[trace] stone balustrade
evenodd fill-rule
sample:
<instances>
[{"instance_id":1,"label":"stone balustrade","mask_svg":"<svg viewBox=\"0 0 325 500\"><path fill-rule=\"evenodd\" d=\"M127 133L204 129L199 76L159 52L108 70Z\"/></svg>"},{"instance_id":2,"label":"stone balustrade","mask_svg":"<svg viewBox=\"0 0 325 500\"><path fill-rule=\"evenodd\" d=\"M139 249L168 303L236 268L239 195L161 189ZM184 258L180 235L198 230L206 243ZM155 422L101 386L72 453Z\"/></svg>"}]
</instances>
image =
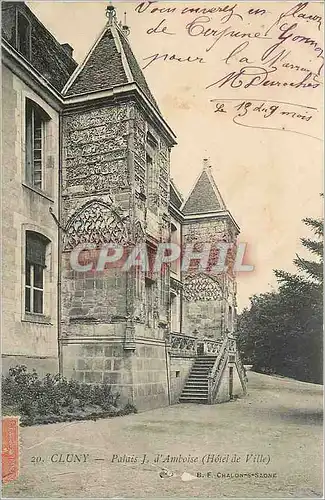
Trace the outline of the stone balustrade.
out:
<instances>
[{"instance_id":1,"label":"stone balustrade","mask_svg":"<svg viewBox=\"0 0 325 500\"><path fill-rule=\"evenodd\" d=\"M171 333L169 338L170 342L171 350L171 354L175 356L186 357L195 357L197 354L197 338L195 337L185 335L181 334Z\"/></svg>"},{"instance_id":2,"label":"stone balustrade","mask_svg":"<svg viewBox=\"0 0 325 500\"><path fill-rule=\"evenodd\" d=\"M200 342L203 344L203 354L208 355L218 355L218 354L223 343L224 338L221 338L216 340L208 339L204 339Z\"/></svg>"},{"instance_id":3,"label":"stone balustrade","mask_svg":"<svg viewBox=\"0 0 325 500\"><path fill-rule=\"evenodd\" d=\"M171 354L176 355L196 356L197 355L218 355L221 347L224 341L224 337L216 340L210 339L199 339L196 337L186 335L177 333L171 333L169 337L169 341L171 348Z\"/></svg>"},{"instance_id":4,"label":"stone balustrade","mask_svg":"<svg viewBox=\"0 0 325 500\"><path fill-rule=\"evenodd\" d=\"M213 367L208 375L208 398L209 404L212 404L218 389L218 385L220 381L224 364L227 362L229 353L229 339L230 338L226 337L221 340L221 344L219 344L219 349L217 357Z\"/></svg>"},{"instance_id":5,"label":"stone balustrade","mask_svg":"<svg viewBox=\"0 0 325 500\"><path fill-rule=\"evenodd\" d=\"M246 370L244 366L243 365L242 361L238 352L236 352L236 363L238 371L242 384L244 392L245 394L247 389L247 384L248 380Z\"/></svg>"}]
</instances>

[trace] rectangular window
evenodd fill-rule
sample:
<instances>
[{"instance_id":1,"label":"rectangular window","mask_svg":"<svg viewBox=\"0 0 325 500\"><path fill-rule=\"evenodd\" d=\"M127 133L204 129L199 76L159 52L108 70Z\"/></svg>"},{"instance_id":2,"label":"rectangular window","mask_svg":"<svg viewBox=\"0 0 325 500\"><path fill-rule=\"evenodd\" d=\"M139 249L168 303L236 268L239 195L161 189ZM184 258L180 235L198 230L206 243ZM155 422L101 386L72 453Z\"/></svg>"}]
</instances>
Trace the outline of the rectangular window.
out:
<instances>
[{"instance_id":1,"label":"rectangular window","mask_svg":"<svg viewBox=\"0 0 325 500\"><path fill-rule=\"evenodd\" d=\"M171 229L170 238L170 242L176 245L179 245L179 233L176 226L172 223L171 224ZM178 260L173 260L171 263L171 271L175 273L176 275L179 271L180 261L180 259L176 259Z\"/></svg>"},{"instance_id":2,"label":"rectangular window","mask_svg":"<svg viewBox=\"0 0 325 500\"><path fill-rule=\"evenodd\" d=\"M178 315L178 308L177 297L174 293L170 293L170 297L171 321L171 331L174 332L179 332Z\"/></svg>"},{"instance_id":3,"label":"rectangular window","mask_svg":"<svg viewBox=\"0 0 325 500\"><path fill-rule=\"evenodd\" d=\"M233 330L233 318L232 307L230 306L228 306L228 329L231 333Z\"/></svg>"},{"instance_id":4,"label":"rectangular window","mask_svg":"<svg viewBox=\"0 0 325 500\"><path fill-rule=\"evenodd\" d=\"M44 312L44 275L47 241L43 236L33 232L26 232L26 247L25 270L25 311L30 313L43 314Z\"/></svg>"},{"instance_id":5,"label":"rectangular window","mask_svg":"<svg viewBox=\"0 0 325 500\"><path fill-rule=\"evenodd\" d=\"M44 141L45 121L44 115L39 107L27 99L26 102L25 138L26 156L26 180L28 184L39 189L43 188Z\"/></svg>"},{"instance_id":6,"label":"rectangular window","mask_svg":"<svg viewBox=\"0 0 325 500\"><path fill-rule=\"evenodd\" d=\"M150 327L152 326L153 318L153 285L153 281L147 278L145 280L145 296L146 316L146 326Z\"/></svg>"},{"instance_id":7,"label":"rectangular window","mask_svg":"<svg viewBox=\"0 0 325 500\"><path fill-rule=\"evenodd\" d=\"M153 190L153 161L150 155L146 153L146 183L147 191L146 195L148 201L149 200Z\"/></svg>"},{"instance_id":8,"label":"rectangular window","mask_svg":"<svg viewBox=\"0 0 325 500\"><path fill-rule=\"evenodd\" d=\"M147 196L147 204L149 209L155 213L157 213L157 210L159 202L159 182L158 167L157 162L158 142L153 135L149 132L147 132L146 141L146 174Z\"/></svg>"},{"instance_id":9,"label":"rectangular window","mask_svg":"<svg viewBox=\"0 0 325 500\"><path fill-rule=\"evenodd\" d=\"M31 31L30 24L26 17L22 13L18 12L17 23L17 49L26 59L30 59L31 53Z\"/></svg>"}]
</instances>

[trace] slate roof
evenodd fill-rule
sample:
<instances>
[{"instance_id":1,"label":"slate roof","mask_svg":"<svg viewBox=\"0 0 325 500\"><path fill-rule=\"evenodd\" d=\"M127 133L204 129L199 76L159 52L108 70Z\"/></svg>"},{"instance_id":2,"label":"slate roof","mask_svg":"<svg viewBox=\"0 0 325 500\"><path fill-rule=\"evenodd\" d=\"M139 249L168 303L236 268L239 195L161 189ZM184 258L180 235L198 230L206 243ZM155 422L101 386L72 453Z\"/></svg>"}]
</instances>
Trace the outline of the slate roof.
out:
<instances>
[{"instance_id":1,"label":"slate roof","mask_svg":"<svg viewBox=\"0 0 325 500\"><path fill-rule=\"evenodd\" d=\"M77 66L76 61L71 57L67 53L57 40L54 37L42 24L27 6L24 2L2 2L2 36L13 48L17 50L16 43L16 15L19 10L28 20L31 27L31 56L29 62L56 90L61 91L71 75Z\"/></svg>"},{"instance_id":2,"label":"slate roof","mask_svg":"<svg viewBox=\"0 0 325 500\"><path fill-rule=\"evenodd\" d=\"M95 43L93 47L81 65L79 66L64 90L64 94L69 96L91 92L108 90L116 86L135 82L158 112L159 110L158 106L153 96L127 39L119 25L115 22L111 25L108 24Z\"/></svg>"},{"instance_id":3,"label":"slate roof","mask_svg":"<svg viewBox=\"0 0 325 500\"><path fill-rule=\"evenodd\" d=\"M214 212L226 210L224 202L219 192L209 168L204 168L196 182L194 187L190 193L182 208L182 211L184 215L204 214L210 212Z\"/></svg>"},{"instance_id":4,"label":"slate roof","mask_svg":"<svg viewBox=\"0 0 325 500\"><path fill-rule=\"evenodd\" d=\"M151 92L141 69L133 53L128 40L124 36L120 34L122 45L125 53L126 59L129 65L135 83L137 83L140 88L144 93L151 103L159 110L158 105L154 97Z\"/></svg>"},{"instance_id":5,"label":"slate roof","mask_svg":"<svg viewBox=\"0 0 325 500\"><path fill-rule=\"evenodd\" d=\"M76 78L64 93L69 96L77 94L81 94L89 92L104 90L114 86L129 83L123 66L121 54L118 53L113 35L109 27L103 34L91 53L86 63Z\"/></svg>"},{"instance_id":6,"label":"slate roof","mask_svg":"<svg viewBox=\"0 0 325 500\"><path fill-rule=\"evenodd\" d=\"M183 199L181 195L175 185L173 180L171 178L170 183L170 201L171 205L172 205L178 209L180 209L181 206L183 202Z\"/></svg>"}]
</instances>

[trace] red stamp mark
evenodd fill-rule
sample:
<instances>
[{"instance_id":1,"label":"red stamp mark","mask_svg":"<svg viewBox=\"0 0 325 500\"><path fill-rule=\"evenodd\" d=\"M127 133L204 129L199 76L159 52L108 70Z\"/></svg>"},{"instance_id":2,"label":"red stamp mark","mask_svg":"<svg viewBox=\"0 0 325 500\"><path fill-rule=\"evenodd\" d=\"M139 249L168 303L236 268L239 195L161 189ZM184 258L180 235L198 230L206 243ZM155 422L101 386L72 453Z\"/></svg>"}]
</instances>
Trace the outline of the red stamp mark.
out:
<instances>
[{"instance_id":1,"label":"red stamp mark","mask_svg":"<svg viewBox=\"0 0 325 500\"><path fill-rule=\"evenodd\" d=\"M3 417L2 422L2 479L3 485L17 479L19 474L19 417Z\"/></svg>"}]
</instances>

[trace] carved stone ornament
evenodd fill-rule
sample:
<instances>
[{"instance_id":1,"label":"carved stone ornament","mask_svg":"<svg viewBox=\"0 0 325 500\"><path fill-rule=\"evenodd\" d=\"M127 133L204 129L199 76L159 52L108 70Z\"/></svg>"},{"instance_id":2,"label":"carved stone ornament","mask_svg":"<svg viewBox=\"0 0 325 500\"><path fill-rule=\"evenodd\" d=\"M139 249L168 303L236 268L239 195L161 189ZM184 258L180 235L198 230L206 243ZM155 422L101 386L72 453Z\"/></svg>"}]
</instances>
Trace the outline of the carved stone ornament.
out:
<instances>
[{"instance_id":1,"label":"carved stone ornament","mask_svg":"<svg viewBox=\"0 0 325 500\"><path fill-rule=\"evenodd\" d=\"M88 164L81 163L72 168L67 168L66 175L66 187L79 186L86 192L97 191L112 189L124 189L129 187L129 180L126 160L122 158L122 159L111 161L106 160L107 155L97 155L88 160Z\"/></svg>"},{"instance_id":2,"label":"carved stone ornament","mask_svg":"<svg viewBox=\"0 0 325 500\"><path fill-rule=\"evenodd\" d=\"M193 337L189 337L184 335L176 334L171 333L170 336L171 349L178 352L180 351L184 354L188 354L194 356L196 355L196 339Z\"/></svg>"},{"instance_id":3,"label":"carved stone ornament","mask_svg":"<svg viewBox=\"0 0 325 500\"><path fill-rule=\"evenodd\" d=\"M67 226L64 243L64 250L70 250L82 243L93 243L98 246L107 243L128 244L129 240L129 217L121 214L119 209L100 200L91 200L81 207L70 219Z\"/></svg>"},{"instance_id":4,"label":"carved stone ornament","mask_svg":"<svg viewBox=\"0 0 325 500\"><path fill-rule=\"evenodd\" d=\"M117 123L128 118L128 107L125 103L124 105L110 107L106 107L94 109L87 112L82 111L78 114L71 115L70 117L67 117L66 124L66 128L68 132L74 131L74 130L100 126L107 123Z\"/></svg>"},{"instance_id":5,"label":"carved stone ornament","mask_svg":"<svg viewBox=\"0 0 325 500\"><path fill-rule=\"evenodd\" d=\"M140 221L138 219L135 224L135 243L141 243L145 241L145 232L142 225Z\"/></svg>"},{"instance_id":6,"label":"carved stone ornament","mask_svg":"<svg viewBox=\"0 0 325 500\"><path fill-rule=\"evenodd\" d=\"M207 301L214 300L218 300L222 298L222 289L219 283L216 278L204 273L199 274L187 276L184 280L184 284L183 297L186 301L197 301L202 300Z\"/></svg>"}]
</instances>

